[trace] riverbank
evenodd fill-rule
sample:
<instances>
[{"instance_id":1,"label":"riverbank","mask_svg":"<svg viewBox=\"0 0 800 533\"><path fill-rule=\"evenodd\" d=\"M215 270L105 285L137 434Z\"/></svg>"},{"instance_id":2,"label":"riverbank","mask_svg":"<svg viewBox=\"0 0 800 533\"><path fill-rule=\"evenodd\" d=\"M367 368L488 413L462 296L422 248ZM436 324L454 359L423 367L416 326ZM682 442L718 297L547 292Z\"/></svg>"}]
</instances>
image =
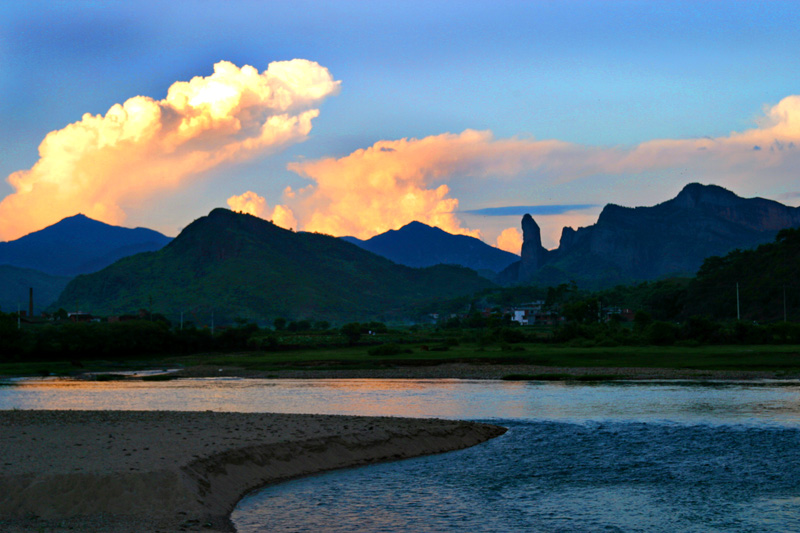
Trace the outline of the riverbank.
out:
<instances>
[{"instance_id":1,"label":"riverbank","mask_svg":"<svg viewBox=\"0 0 800 533\"><path fill-rule=\"evenodd\" d=\"M0 528L4 531L100 531L127 532L150 531L234 531L228 515L241 497L252 489L271 483L333 469L443 452L469 447L505 433L505 429L490 425L444 420L310 415L222 413L214 412L68 411L11 411L0 411Z\"/></svg>"},{"instance_id":2,"label":"riverbank","mask_svg":"<svg viewBox=\"0 0 800 533\"><path fill-rule=\"evenodd\" d=\"M466 344L455 346L401 345L401 353L390 355L371 355L369 346L327 348L321 347L295 350L210 353L135 358L52 361L21 361L0 363L0 377L45 376L78 377L85 375L109 374L108 379L118 378L114 374L140 372L147 370L179 369L179 377L210 377L309 378L401 378L501 379L511 374L580 376L614 376L618 379L641 380L664 379L724 379L729 380L800 379L800 345L753 345L649 346L587 347L529 343L504 346L478 347Z\"/></svg>"},{"instance_id":3,"label":"riverbank","mask_svg":"<svg viewBox=\"0 0 800 533\"><path fill-rule=\"evenodd\" d=\"M502 379L515 376L532 377L544 380L594 379L643 380L731 380L800 379L800 373L783 371L724 370L673 368L591 366L572 367L519 364L462 363L443 363L420 366L406 365L380 368L316 368L312 367L284 369L258 370L229 365L198 365L181 369L171 374L176 378L226 377L288 379Z\"/></svg>"}]
</instances>

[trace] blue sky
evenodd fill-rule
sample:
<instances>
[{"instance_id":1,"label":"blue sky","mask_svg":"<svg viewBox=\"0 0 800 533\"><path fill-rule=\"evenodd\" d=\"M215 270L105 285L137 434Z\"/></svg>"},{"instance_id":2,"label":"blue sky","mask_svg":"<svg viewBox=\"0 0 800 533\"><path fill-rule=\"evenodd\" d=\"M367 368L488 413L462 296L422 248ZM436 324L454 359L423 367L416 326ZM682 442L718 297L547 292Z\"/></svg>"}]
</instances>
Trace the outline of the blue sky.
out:
<instances>
[{"instance_id":1,"label":"blue sky","mask_svg":"<svg viewBox=\"0 0 800 533\"><path fill-rule=\"evenodd\" d=\"M463 212L504 206L577 205L577 210L539 217L547 245L555 246L561 224L592 224L602 204L651 205L674 196L687 182L719 183L744 196L760 195L797 206L797 188L790 169L795 157L720 164L727 151L710 160L677 156L675 166L664 163L665 153L631 166L627 161L643 143L662 140L683 141L688 152L694 139L730 140L731 134L769 128L770 109L799 92L800 2L702 2L614 1L506 2L90 2L0 2L0 175L29 170L39 161L38 147L47 134L79 121L85 113L104 116L111 106L139 95L160 101L173 83L212 75L215 62L224 61L265 71L271 62L299 58L316 62L341 83L339 89L314 104L319 111L309 133L281 146L208 168L174 186L139 195L135 202L121 203L113 224L149 226L171 235L233 196L253 190L271 209L278 204L292 208L298 227L329 229L310 220L345 216L327 208L336 202L321 192L351 163L291 171L288 164L342 158L380 142L427 138L473 130L491 133L491 139L478 142L493 148L462 165L433 168L419 163L428 177L413 184L419 193L447 187L434 206L451 212L461 230L476 231L492 245L503 228L519 226L518 216L488 217ZM545 155L519 155L547 139L571 146L555 163ZM372 219L344 220L329 228L377 230L383 227ZM788 126L779 130L783 146L792 143L794 106L786 104ZM304 203L285 195L287 185L294 193L309 185L316 187ZM529 145L510 148L497 156L495 141L525 140ZM14 194L15 188L3 182L0 198ZM588 159L577 167L564 165L563 159ZM381 223L401 225L402 212ZM0 217L20 216L20 209L0 212ZM453 139L442 139L438 146L445 151ZM454 229L452 217L440 225ZM90 209L75 201L76 212ZM509 170L505 157L516 160ZM457 207L442 200L458 199Z\"/></svg>"}]
</instances>

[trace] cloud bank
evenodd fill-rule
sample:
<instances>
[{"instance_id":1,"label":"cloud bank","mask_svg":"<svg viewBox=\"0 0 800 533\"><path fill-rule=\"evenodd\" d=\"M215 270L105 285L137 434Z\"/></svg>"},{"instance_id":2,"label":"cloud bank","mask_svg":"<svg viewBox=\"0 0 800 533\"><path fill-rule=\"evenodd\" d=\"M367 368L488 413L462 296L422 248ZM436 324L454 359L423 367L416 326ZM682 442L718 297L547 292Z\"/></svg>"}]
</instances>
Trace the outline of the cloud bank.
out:
<instances>
[{"instance_id":1,"label":"cloud bank","mask_svg":"<svg viewBox=\"0 0 800 533\"><path fill-rule=\"evenodd\" d=\"M340 82L335 81L327 69L312 61L297 59L291 61L273 62L261 74L252 66L239 67L227 61L216 62L213 74L173 84L162 101L139 95L113 107L104 115L85 114L80 121L48 134L39 146L39 159L31 169L15 172L7 178L15 191L0 202L0 239L11 240L80 212L92 218L114 224L124 223L127 209L140 205L153 195L176 189L220 164L243 160L305 139L311 129L311 122L319 113L316 106L328 96L337 92Z\"/></svg>"},{"instance_id":2,"label":"cloud bank","mask_svg":"<svg viewBox=\"0 0 800 533\"><path fill-rule=\"evenodd\" d=\"M465 228L458 216L459 202L452 191L468 178L489 187L505 189L509 200L542 200L538 192L565 190L557 201L573 200L577 182L587 199L599 198L617 202L634 201L635 195L626 195L626 183L637 182L639 188L654 184L653 200L664 200L664 190L674 190L694 180L730 187L740 194L754 194L772 190L779 191L796 181L800 160L800 96L789 96L765 111L756 128L722 137L680 140L655 140L632 147L593 147L552 140L520 139L495 139L490 131L467 130L459 134L448 133L417 139L384 140L343 157L293 163L289 169L309 179L309 186L285 196L284 201L292 207L302 229L367 238L416 220L439 227L452 233L480 236L479 231ZM593 205L556 205L549 218L569 225L570 215ZM520 239L509 228L498 242L498 247L515 250ZM555 236L561 229L543 228L543 233Z\"/></svg>"},{"instance_id":3,"label":"cloud bank","mask_svg":"<svg viewBox=\"0 0 800 533\"><path fill-rule=\"evenodd\" d=\"M579 204L557 205L511 206L493 207L462 211L465 213L484 216L522 216L526 214L537 215L556 215L571 211L588 209L598 207L596 204Z\"/></svg>"}]
</instances>

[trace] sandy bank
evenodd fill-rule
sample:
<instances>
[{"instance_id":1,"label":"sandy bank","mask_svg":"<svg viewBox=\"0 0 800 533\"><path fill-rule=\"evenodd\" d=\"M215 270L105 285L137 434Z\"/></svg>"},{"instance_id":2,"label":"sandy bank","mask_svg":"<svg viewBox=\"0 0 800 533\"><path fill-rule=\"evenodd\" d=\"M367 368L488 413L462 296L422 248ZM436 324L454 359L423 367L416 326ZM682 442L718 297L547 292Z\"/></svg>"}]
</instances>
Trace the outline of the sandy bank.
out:
<instances>
[{"instance_id":1,"label":"sandy bank","mask_svg":"<svg viewBox=\"0 0 800 533\"><path fill-rule=\"evenodd\" d=\"M201 365L184 368L176 373L176 377L225 377L293 379L500 379L511 374L587 376L612 376L617 379L634 380L735 380L798 379L800 375L786 372L742 370L723 370L635 367L560 367L525 364L502 364L457 362L422 366L404 365L370 369L348 368L335 368L318 369L311 366L305 369L274 369L267 371L254 370L233 366L219 366Z\"/></svg>"},{"instance_id":2,"label":"sandy bank","mask_svg":"<svg viewBox=\"0 0 800 533\"><path fill-rule=\"evenodd\" d=\"M0 411L0 531L48 530L137 531L233 531L228 516L239 499L250 490L266 484L319 471L467 448L501 434L506 430L490 425L438 420L310 415L173 412L87 411Z\"/></svg>"}]
</instances>

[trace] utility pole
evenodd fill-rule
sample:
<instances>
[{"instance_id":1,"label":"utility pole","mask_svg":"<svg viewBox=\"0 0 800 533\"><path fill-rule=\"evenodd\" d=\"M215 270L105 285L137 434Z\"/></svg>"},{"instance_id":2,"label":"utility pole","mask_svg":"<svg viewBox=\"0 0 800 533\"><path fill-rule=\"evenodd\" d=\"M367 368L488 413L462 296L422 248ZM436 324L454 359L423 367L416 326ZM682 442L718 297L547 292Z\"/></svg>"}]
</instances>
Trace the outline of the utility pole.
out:
<instances>
[{"instance_id":1,"label":"utility pole","mask_svg":"<svg viewBox=\"0 0 800 533\"><path fill-rule=\"evenodd\" d=\"M740 320L740 309L739 290L739 284L737 281L736 286L736 290L737 310L737 320Z\"/></svg>"},{"instance_id":2,"label":"utility pole","mask_svg":"<svg viewBox=\"0 0 800 533\"><path fill-rule=\"evenodd\" d=\"M183 323L184 313L185 312L181 311L180 318L180 331L183 331Z\"/></svg>"}]
</instances>

